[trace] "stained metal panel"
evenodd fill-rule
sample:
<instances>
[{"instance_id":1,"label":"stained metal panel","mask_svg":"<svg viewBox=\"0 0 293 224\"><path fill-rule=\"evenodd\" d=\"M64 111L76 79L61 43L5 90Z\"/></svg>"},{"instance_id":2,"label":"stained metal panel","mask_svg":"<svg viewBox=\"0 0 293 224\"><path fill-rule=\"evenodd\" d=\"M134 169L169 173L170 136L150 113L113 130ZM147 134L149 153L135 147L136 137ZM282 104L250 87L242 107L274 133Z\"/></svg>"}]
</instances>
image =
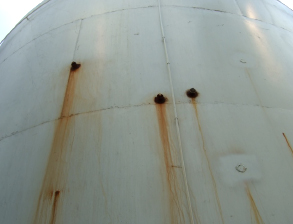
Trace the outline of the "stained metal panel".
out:
<instances>
[{"instance_id":1,"label":"stained metal panel","mask_svg":"<svg viewBox=\"0 0 293 224\"><path fill-rule=\"evenodd\" d=\"M282 20L291 20L292 12L283 9L279 2L267 1L251 4L255 11L260 12L258 17L249 16L244 9L251 1L190 1L162 1L162 28L157 1L56 1L51 0L27 16L8 36L0 48L0 101L1 105L0 132L0 223L234 223L292 223L292 152L292 69L293 40L290 25L282 26ZM192 86L199 91L199 96L191 101L184 92ZM154 104L154 97L161 92L168 98L166 104ZM82 64L76 71L69 70L72 61ZM174 88L178 118L174 112L172 94ZM180 136L187 177L181 159ZM247 169L242 173L235 168L240 164ZM171 69L171 79L173 83L170 88L168 65ZM271 13L273 20L269 20L266 13ZM192 217L189 208L189 199L191 203Z\"/></svg>"},{"instance_id":2,"label":"stained metal panel","mask_svg":"<svg viewBox=\"0 0 293 224\"><path fill-rule=\"evenodd\" d=\"M39 38L27 45L15 53L0 65L0 99L1 103L0 112L2 115L0 119L0 126L3 127L0 131L0 139L7 137L16 132L22 131L52 120L58 119L61 110L65 91L70 69L67 65L72 59L78 34L79 25L80 21L63 27ZM65 54L60 54L60 52L68 52Z\"/></svg>"}]
</instances>

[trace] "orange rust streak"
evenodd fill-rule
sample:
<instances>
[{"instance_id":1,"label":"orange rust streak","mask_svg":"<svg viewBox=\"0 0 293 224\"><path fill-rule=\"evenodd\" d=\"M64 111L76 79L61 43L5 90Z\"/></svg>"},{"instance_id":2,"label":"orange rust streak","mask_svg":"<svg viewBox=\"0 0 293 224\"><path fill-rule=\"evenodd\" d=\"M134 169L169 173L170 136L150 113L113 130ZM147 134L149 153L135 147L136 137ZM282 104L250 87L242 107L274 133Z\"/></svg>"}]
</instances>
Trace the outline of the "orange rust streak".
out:
<instances>
[{"instance_id":1,"label":"orange rust streak","mask_svg":"<svg viewBox=\"0 0 293 224\"><path fill-rule=\"evenodd\" d=\"M285 134L286 133L282 133L285 139L290 150L293 156L293 150L290 143L287 138Z\"/></svg>"},{"instance_id":2,"label":"orange rust streak","mask_svg":"<svg viewBox=\"0 0 293 224\"><path fill-rule=\"evenodd\" d=\"M164 159L165 167L167 175L168 188L170 193L170 206L171 222L174 223L178 223L178 214L180 217L180 224L182 221L182 217L184 220L184 216L183 213L181 209L179 197L178 192L179 191L178 186L178 182L177 178L176 171L173 166L173 164L170 144L169 142L168 123L166 119L166 105L164 104L156 104L156 108L158 123L159 124L160 136L164 152Z\"/></svg>"},{"instance_id":3,"label":"orange rust streak","mask_svg":"<svg viewBox=\"0 0 293 224\"><path fill-rule=\"evenodd\" d=\"M68 116L74 101L75 86L77 81L76 72L70 71L64 98L63 105L61 113L61 119L59 119L55 129L53 141L46 169L45 175L39 197L38 202L37 208L34 221L35 224L44 223L55 223L56 219L57 212L58 206L61 202L58 202L60 191L56 189L64 190L66 184L66 178L68 170L68 162L66 162L73 145L74 137L71 142L69 138L70 134L70 130L74 127L74 122L75 118Z\"/></svg>"},{"instance_id":4,"label":"orange rust streak","mask_svg":"<svg viewBox=\"0 0 293 224\"><path fill-rule=\"evenodd\" d=\"M73 104L74 96L75 89L77 80L76 73L75 71L70 71L70 72L69 76L66 90L64 98L63 105L61 113L61 118L64 117L69 116L70 111Z\"/></svg>"},{"instance_id":5,"label":"orange rust streak","mask_svg":"<svg viewBox=\"0 0 293 224\"><path fill-rule=\"evenodd\" d=\"M216 182L214 176L212 172L211 165L206 151L205 144L205 143L201 126L199 119L198 109L197 108L197 104L194 98L193 97L191 101L195 111L198 126L198 130L199 129L202 141L202 146L203 150L208 166L209 170L212 180L215 192L215 196L216 196L217 203L219 210L222 222L223 223L224 223L224 219L223 217L222 210L218 194Z\"/></svg>"},{"instance_id":6,"label":"orange rust streak","mask_svg":"<svg viewBox=\"0 0 293 224\"><path fill-rule=\"evenodd\" d=\"M53 224L55 223L56 216L57 206L58 200L60 195L60 191L55 191L54 198L54 200L52 208L52 212L51 219L50 223Z\"/></svg>"},{"instance_id":7,"label":"orange rust streak","mask_svg":"<svg viewBox=\"0 0 293 224\"><path fill-rule=\"evenodd\" d=\"M264 223L260 215L254 200L250 191L249 187L247 186L246 185L246 190L249 200L250 200L251 208L254 214L255 220L257 223L258 224L262 224Z\"/></svg>"}]
</instances>

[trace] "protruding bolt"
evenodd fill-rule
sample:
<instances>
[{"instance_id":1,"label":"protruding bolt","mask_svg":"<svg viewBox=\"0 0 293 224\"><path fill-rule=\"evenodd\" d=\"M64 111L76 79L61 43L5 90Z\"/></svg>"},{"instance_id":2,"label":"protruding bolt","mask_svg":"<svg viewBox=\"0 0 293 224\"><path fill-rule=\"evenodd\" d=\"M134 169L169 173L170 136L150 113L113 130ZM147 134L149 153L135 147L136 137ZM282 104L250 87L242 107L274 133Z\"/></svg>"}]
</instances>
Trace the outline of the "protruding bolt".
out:
<instances>
[{"instance_id":1,"label":"protruding bolt","mask_svg":"<svg viewBox=\"0 0 293 224\"><path fill-rule=\"evenodd\" d=\"M161 104L165 103L166 99L163 94L160 93L158 94L157 95L154 99L155 103L160 104Z\"/></svg>"},{"instance_id":2,"label":"protruding bolt","mask_svg":"<svg viewBox=\"0 0 293 224\"><path fill-rule=\"evenodd\" d=\"M81 65L82 64L77 64L76 62L72 62L71 65L71 71L74 71L78 69Z\"/></svg>"},{"instance_id":3,"label":"protruding bolt","mask_svg":"<svg viewBox=\"0 0 293 224\"><path fill-rule=\"evenodd\" d=\"M193 88L192 88L188 90L187 89L186 93L188 97L192 98L196 98L198 96L198 92Z\"/></svg>"}]
</instances>

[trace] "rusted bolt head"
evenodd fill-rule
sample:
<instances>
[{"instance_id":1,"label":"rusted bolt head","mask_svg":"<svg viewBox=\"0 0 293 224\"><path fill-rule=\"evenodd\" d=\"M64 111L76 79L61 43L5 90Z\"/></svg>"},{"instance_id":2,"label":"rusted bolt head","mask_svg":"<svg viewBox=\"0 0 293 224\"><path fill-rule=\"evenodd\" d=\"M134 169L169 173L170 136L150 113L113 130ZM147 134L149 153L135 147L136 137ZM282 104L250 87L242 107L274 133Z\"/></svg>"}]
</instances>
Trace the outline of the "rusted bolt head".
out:
<instances>
[{"instance_id":1,"label":"rusted bolt head","mask_svg":"<svg viewBox=\"0 0 293 224\"><path fill-rule=\"evenodd\" d=\"M193 88L192 88L188 90L187 89L186 93L188 97L192 98L196 98L198 96L198 92Z\"/></svg>"},{"instance_id":2,"label":"rusted bolt head","mask_svg":"<svg viewBox=\"0 0 293 224\"><path fill-rule=\"evenodd\" d=\"M160 93L158 94L157 95L154 99L155 103L160 104L161 104L165 103L166 99L163 94Z\"/></svg>"},{"instance_id":3,"label":"rusted bolt head","mask_svg":"<svg viewBox=\"0 0 293 224\"><path fill-rule=\"evenodd\" d=\"M71 71L74 71L78 69L81 65L76 63L77 62L72 62L71 65Z\"/></svg>"}]
</instances>

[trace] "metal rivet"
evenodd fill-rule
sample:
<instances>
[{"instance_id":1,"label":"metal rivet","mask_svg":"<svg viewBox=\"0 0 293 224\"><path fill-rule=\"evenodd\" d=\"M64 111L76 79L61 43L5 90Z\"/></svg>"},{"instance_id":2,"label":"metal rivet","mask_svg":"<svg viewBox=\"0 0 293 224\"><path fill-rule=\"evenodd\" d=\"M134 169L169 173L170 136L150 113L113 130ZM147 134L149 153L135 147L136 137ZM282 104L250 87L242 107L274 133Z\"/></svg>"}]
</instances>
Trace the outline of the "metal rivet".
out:
<instances>
[{"instance_id":1,"label":"metal rivet","mask_svg":"<svg viewBox=\"0 0 293 224\"><path fill-rule=\"evenodd\" d=\"M239 164L235 167L238 172L244 173L247 169L243 164Z\"/></svg>"},{"instance_id":2,"label":"metal rivet","mask_svg":"<svg viewBox=\"0 0 293 224\"><path fill-rule=\"evenodd\" d=\"M160 104L161 104L165 103L166 99L163 94L160 93L158 94L157 95L154 99L155 103Z\"/></svg>"},{"instance_id":3,"label":"metal rivet","mask_svg":"<svg viewBox=\"0 0 293 224\"><path fill-rule=\"evenodd\" d=\"M188 90L187 89L186 93L188 97L192 98L196 98L198 96L198 92L193 88L192 88Z\"/></svg>"}]
</instances>

